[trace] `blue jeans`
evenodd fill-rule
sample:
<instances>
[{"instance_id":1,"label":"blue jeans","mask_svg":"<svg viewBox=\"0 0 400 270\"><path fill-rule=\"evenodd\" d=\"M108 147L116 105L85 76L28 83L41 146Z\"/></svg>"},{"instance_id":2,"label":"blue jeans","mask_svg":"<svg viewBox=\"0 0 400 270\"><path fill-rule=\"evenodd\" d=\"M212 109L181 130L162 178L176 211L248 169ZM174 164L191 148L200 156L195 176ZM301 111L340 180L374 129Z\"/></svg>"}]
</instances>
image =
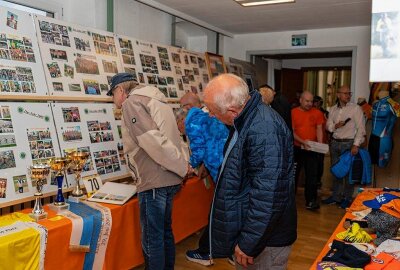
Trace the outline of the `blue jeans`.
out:
<instances>
[{"instance_id":1,"label":"blue jeans","mask_svg":"<svg viewBox=\"0 0 400 270\"><path fill-rule=\"evenodd\" d=\"M158 188L142 192L138 194L139 201L142 244L142 250L145 261L145 270L165 270L174 269L175 257L175 247L174 238L171 225L172 225L172 213L173 197L180 189L180 185Z\"/></svg>"}]
</instances>

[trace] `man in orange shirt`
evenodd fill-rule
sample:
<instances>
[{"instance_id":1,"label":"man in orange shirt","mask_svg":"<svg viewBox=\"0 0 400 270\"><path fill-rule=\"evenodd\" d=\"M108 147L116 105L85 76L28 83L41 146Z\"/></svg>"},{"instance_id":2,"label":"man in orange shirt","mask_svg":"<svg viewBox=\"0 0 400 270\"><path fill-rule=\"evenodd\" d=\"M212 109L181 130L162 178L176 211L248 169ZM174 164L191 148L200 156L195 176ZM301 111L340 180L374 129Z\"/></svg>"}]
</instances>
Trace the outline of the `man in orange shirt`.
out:
<instances>
[{"instance_id":1,"label":"man in orange shirt","mask_svg":"<svg viewBox=\"0 0 400 270\"><path fill-rule=\"evenodd\" d=\"M300 170L304 165L305 175L305 190L306 208L310 210L314 210L319 208L319 204L317 200L318 178L318 153L310 151L309 141L314 141L322 143L323 139L323 130L322 126L324 121L324 117L321 111L313 107L313 96L310 92L306 91L300 95L300 106L292 109L291 115L292 117L292 123L294 139L294 148L295 160L297 164L296 171L296 183L297 185Z\"/></svg>"}]
</instances>

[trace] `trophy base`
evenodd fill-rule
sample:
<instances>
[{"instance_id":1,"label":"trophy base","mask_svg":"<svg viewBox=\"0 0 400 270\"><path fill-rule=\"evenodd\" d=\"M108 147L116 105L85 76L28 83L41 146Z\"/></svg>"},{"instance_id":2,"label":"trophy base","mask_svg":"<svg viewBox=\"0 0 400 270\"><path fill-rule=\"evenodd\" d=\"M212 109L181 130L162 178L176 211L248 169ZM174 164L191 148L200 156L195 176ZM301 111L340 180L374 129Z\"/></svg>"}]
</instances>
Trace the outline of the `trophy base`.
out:
<instances>
[{"instance_id":1,"label":"trophy base","mask_svg":"<svg viewBox=\"0 0 400 270\"><path fill-rule=\"evenodd\" d=\"M64 211L69 210L69 205L70 204L66 203L62 205L50 204L48 205L49 209L55 212L57 213L55 214L58 214Z\"/></svg>"},{"instance_id":2,"label":"trophy base","mask_svg":"<svg viewBox=\"0 0 400 270\"><path fill-rule=\"evenodd\" d=\"M36 221L36 222L47 218L47 214L48 216L47 212L45 212L41 214L36 214L30 213L29 216Z\"/></svg>"},{"instance_id":3,"label":"trophy base","mask_svg":"<svg viewBox=\"0 0 400 270\"><path fill-rule=\"evenodd\" d=\"M71 196L68 197L68 201L76 203L80 203L79 202L86 199L88 197L85 195L83 195L79 197Z\"/></svg>"}]
</instances>

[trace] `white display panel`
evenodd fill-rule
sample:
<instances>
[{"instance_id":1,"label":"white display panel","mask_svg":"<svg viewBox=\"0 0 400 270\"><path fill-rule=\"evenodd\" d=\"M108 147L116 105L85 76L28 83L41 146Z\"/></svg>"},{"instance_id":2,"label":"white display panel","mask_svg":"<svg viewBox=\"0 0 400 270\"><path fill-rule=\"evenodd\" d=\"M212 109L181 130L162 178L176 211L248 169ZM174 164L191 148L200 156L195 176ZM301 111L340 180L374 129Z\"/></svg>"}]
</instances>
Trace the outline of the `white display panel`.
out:
<instances>
[{"instance_id":1,"label":"white display panel","mask_svg":"<svg viewBox=\"0 0 400 270\"><path fill-rule=\"evenodd\" d=\"M0 11L0 95L48 95L47 87L38 46L32 15L28 13L16 10L10 8L2 7Z\"/></svg>"},{"instance_id":2,"label":"white display panel","mask_svg":"<svg viewBox=\"0 0 400 270\"><path fill-rule=\"evenodd\" d=\"M126 167L121 165L118 150L118 145L119 139L117 125L114 119L112 104L102 104L80 103L76 104L70 103L54 103L52 107L57 129L60 146L63 154L65 150L84 149L90 151L91 155L85 166L82 176L92 175L98 173L103 181L114 177L121 176L126 174ZM74 185L74 177L72 172L68 172L67 177L69 186Z\"/></svg>"},{"instance_id":3,"label":"white display panel","mask_svg":"<svg viewBox=\"0 0 400 270\"><path fill-rule=\"evenodd\" d=\"M176 99L183 95L183 91L179 92L177 88L177 84L174 70L171 64L171 57L169 51L172 47L145 41L137 40L126 36L118 35L118 44L122 59L121 61L124 68L124 72L130 73L137 79L139 83L153 85L160 89L167 98Z\"/></svg>"},{"instance_id":4,"label":"white display panel","mask_svg":"<svg viewBox=\"0 0 400 270\"><path fill-rule=\"evenodd\" d=\"M371 41L370 74L370 81L375 82L381 82L400 81L400 73L398 72L400 65L400 5L398 0L373 0L372 5Z\"/></svg>"},{"instance_id":5,"label":"white display panel","mask_svg":"<svg viewBox=\"0 0 400 270\"><path fill-rule=\"evenodd\" d=\"M114 34L109 32L93 29L61 21L46 17L35 15L35 22L39 45L41 52L44 72L46 76L50 95L58 96L73 96L77 97L88 96L105 96L109 88L109 81L113 75L121 71L120 57L116 45L116 39Z\"/></svg>"},{"instance_id":6,"label":"white display panel","mask_svg":"<svg viewBox=\"0 0 400 270\"><path fill-rule=\"evenodd\" d=\"M12 103L0 102L0 203L2 203L32 196L36 189L27 172L27 168L34 163L46 162L49 158L60 156L60 149L58 143L53 117L49 103ZM51 183L50 176L43 188L43 193L57 190L57 183ZM4 182L6 186L4 190Z\"/></svg>"},{"instance_id":7,"label":"white display panel","mask_svg":"<svg viewBox=\"0 0 400 270\"><path fill-rule=\"evenodd\" d=\"M182 68L182 81L184 86L185 92L190 91L197 94L202 98L203 92L205 87L209 81L209 77L206 63L205 59L204 54L202 54L185 50L182 50L183 57Z\"/></svg>"}]
</instances>

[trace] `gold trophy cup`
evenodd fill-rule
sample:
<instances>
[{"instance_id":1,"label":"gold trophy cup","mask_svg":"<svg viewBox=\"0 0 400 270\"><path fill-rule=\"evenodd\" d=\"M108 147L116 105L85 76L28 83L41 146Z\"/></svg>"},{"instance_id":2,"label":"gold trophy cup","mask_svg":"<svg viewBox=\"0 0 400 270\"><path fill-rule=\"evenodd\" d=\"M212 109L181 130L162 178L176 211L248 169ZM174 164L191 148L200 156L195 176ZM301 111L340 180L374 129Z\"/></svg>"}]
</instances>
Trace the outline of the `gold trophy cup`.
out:
<instances>
[{"instance_id":1,"label":"gold trophy cup","mask_svg":"<svg viewBox=\"0 0 400 270\"><path fill-rule=\"evenodd\" d=\"M52 158L50 161L50 166L52 171L56 172L55 179L56 177L58 188L56 198L53 204L49 205L49 208L57 213L60 213L61 211L68 210L69 208L69 204L65 203L65 201L62 190L63 183L64 177L64 171L69 165L71 161L69 158L65 157L55 157L57 158Z\"/></svg>"},{"instance_id":2,"label":"gold trophy cup","mask_svg":"<svg viewBox=\"0 0 400 270\"><path fill-rule=\"evenodd\" d=\"M70 159L69 168L73 171L75 175L76 185L74 188L72 192L72 197L79 198L83 196L84 195L80 187L79 183L81 178L81 174L85 164L90 154L88 151L76 150L78 151L74 151L66 153L68 159ZM80 201L78 200L73 200L76 201Z\"/></svg>"},{"instance_id":3,"label":"gold trophy cup","mask_svg":"<svg viewBox=\"0 0 400 270\"><path fill-rule=\"evenodd\" d=\"M30 166L28 169L28 174L29 174L32 181L36 181L36 191L38 191L34 193L35 199L35 203L34 207L30 216L32 218L36 221L47 218L47 213L45 212L41 203L42 192L43 186L46 181L47 178L50 173L50 166L47 164L46 164L41 163Z\"/></svg>"}]
</instances>

